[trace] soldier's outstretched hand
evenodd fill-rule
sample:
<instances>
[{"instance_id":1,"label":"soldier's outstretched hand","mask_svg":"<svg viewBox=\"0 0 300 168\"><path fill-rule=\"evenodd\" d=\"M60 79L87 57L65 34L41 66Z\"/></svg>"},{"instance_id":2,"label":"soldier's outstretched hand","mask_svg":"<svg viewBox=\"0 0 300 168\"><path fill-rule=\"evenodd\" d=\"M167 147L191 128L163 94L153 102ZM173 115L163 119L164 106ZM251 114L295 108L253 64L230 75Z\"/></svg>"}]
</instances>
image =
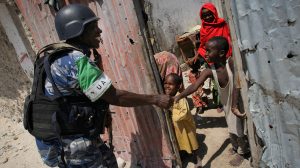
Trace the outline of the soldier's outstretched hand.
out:
<instances>
[{"instance_id":1,"label":"soldier's outstretched hand","mask_svg":"<svg viewBox=\"0 0 300 168\"><path fill-rule=\"evenodd\" d=\"M162 95L155 95L156 102L155 104L160 107L163 108L168 109L173 103L173 98L171 96L164 94L160 94Z\"/></svg>"}]
</instances>

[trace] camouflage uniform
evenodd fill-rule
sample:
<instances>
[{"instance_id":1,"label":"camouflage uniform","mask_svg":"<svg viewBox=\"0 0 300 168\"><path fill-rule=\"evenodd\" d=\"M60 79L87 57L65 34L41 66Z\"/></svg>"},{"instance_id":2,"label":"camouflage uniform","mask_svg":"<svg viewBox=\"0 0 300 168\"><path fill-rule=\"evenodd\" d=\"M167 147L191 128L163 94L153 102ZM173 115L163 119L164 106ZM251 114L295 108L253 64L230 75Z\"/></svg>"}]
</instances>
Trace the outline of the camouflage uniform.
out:
<instances>
[{"instance_id":1,"label":"camouflage uniform","mask_svg":"<svg viewBox=\"0 0 300 168\"><path fill-rule=\"evenodd\" d=\"M117 167L116 159L112 151L104 144L100 138L92 138L82 135L73 135L69 136L61 137L61 140L57 139L49 141L45 141L38 139L36 139L37 148L45 164L51 167L65 167L61 157L62 146L64 150L64 160L67 167L75 168L76 167L84 167L103 168L107 167L112 168ZM111 80L87 57L83 53L76 51L68 53L56 60L51 65L51 74L58 88L63 95L71 95L74 89L79 89L88 97L93 101L95 101L100 98L111 85ZM45 84L46 96L53 96L53 90L51 82L47 78ZM93 89L98 82L101 82L105 81L101 91ZM89 51L86 49L82 47L84 51Z\"/></svg>"}]
</instances>

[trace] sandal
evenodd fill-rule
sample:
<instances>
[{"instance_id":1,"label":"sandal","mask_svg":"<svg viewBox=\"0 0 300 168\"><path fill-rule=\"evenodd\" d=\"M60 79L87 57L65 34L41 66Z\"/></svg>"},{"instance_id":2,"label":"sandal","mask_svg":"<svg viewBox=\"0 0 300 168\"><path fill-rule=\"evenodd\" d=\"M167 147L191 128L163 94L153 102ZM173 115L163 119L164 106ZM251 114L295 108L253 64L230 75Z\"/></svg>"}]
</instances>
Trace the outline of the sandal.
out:
<instances>
[{"instance_id":1,"label":"sandal","mask_svg":"<svg viewBox=\"0 0 300 168\"><path fill-rule=\"evenodd\" d=\"M237 152L238 151L233 148L230 148L228 151L229 154L232 155L236 154Z\"/></svg>"},{"instance_id":2,"label":"sandal","mask_svg":"<svg viewBox=\"0 0 300 168\"><path fill-rule=\"evenodd\" d=\"M219 113L223 112L224 109L222 107L218 107L217 110L218 114Z\"/></svg>"}]
</instances>

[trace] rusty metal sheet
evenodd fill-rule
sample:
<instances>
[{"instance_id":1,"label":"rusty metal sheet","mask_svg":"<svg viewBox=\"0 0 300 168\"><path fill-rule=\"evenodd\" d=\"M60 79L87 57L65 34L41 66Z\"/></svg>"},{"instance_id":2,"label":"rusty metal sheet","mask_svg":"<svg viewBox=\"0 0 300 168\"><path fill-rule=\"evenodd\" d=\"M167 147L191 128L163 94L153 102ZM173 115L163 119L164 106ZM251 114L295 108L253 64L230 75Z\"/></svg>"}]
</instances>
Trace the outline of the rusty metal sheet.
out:
<instances>
[{"instance_id":1,"label":"rusty metal sheet","mask_svg":"<svg viewBox=\"0 0 300 168\"><path fill-rule=\"evenodd\" d=\"M102 56L105 72L112 78L114 86L120 89L127 90L138 93L146 93L150 94L157 93L157 88L150 65L147 62L148 57L145 53L145 46L141 32L136 10L142 10L136 8L132 0L122 0L98 1L80 0L74 1L70 0L66 3L81 3L87 5L100 17L99 26L103 31L102 35L104 43L100 45L99 51ZM167 144L168 137L165 133L157 114L157 110L152 106L145 106L134 108L123 108L112 106L111 110L115 112L113 115L113 130L115 150L116 156L125 160L127 164L138 165L145 167L171 167L172 157L171 149ZM44 45L49 43L54 42L58 39L54 28L53 17L54 13L45 5L41 1L15 0L24 17L27 24L30 28L36 45L40 48Z\"/></svg>"}]
</instances>

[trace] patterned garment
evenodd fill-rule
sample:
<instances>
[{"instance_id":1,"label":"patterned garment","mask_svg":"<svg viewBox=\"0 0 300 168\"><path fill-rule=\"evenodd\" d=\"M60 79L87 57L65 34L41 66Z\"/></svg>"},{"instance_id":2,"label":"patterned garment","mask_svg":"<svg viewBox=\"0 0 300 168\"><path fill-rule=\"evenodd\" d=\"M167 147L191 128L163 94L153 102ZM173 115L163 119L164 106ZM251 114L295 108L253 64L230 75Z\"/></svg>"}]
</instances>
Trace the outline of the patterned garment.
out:
<instances>
[{"instance_id":1,"label":"patterned garment","mask_svg":"<svg viewBox=\"0 0 300 168\"><path fill-rule=\"evenodd\" d=\"M177 58L174 54L171 53L166 51L161 51L163 52L157 53L154 55L156 63L158 67L158 69L160 73L162 80L163 81L168 74L173 73L178 74L181 78L182 74L180 67L179 62Z\"/></svg>"},{"instance_id":2,"label":"patterned garment","mask_svg":"<svg viewBox=\"0 0 300 168\"><path fill-rule=\"evenodd\" d=\"M192 97L193 103L196 108L199 107L207 107L206 101L205 103L202 99L202 97L204 93L201 85L192 95ZM196 82L197 78L199 78L200 74L200 71L196 72L195 72L190 71L188 75L189 81L192 84Z\"/></svg>"},{"instance_id":3,"label":"patterned garment","mask_svg":"<svg viewBox=\"0 0 300 168\"><path fill-rule=\"evenodd\" d=\"M78 168L87 167L92 168L90 167L97 168L113 168L117 167L116 159L112 151L99 139L98 140L94 139L93 140L83 136L79 135L75 135L73 136L63 137L62 142L64 149L64 155L67 167L70 168ZM50 167L65 167L61 159L61 143L57 140L48 141L44 141L36 139L36 143L40 154L44 163Z\"/></svg>"},{"instance_id":4,"label":"patterned garment","mask_svg":"<svg viewBox=\"0 0 300 168\"><path fill-rule=\"evenodd\" d=\"M81 90L88 98L93 102L100 98L111 85L111 80L97 67L98 66L82 53L78 51L74 51L69 53L62 57L54 61L51 65L51 73L55 83L60 91L64 95L69 95L73 93L73 89ZM47 77L45 84L46 94L48 96L52 96L54 93L51 83Z\"/></svg>"},{"instance_id":5,"label":"patterned garment","mask_svg":"<svg viewBox=\"0 0 300 168\"><path fill-rule=\"evenodd\" d=\"M104 144L103 144L101 139L93 139L79 135L74 135L66 137L62 137L61 142L57 139L46 141L36 139L37 148L45 164L51 167L59 166L60 167L64 167L61 157L61 150L63 145L66 164L67 166L72 168L79 167L110 167L117 167L116 159L112 151ZM78 51L73 51L68 53L56 60L51 65L51 74L58 88L63 95L71 95L74 89L80 90L93 102L100 98L107 90L111 85L111 80L87 57L82 53ZM46 95L50 96L54 95L52 85L47 77L45 84Z\"/></svg>"}]
</instances>

